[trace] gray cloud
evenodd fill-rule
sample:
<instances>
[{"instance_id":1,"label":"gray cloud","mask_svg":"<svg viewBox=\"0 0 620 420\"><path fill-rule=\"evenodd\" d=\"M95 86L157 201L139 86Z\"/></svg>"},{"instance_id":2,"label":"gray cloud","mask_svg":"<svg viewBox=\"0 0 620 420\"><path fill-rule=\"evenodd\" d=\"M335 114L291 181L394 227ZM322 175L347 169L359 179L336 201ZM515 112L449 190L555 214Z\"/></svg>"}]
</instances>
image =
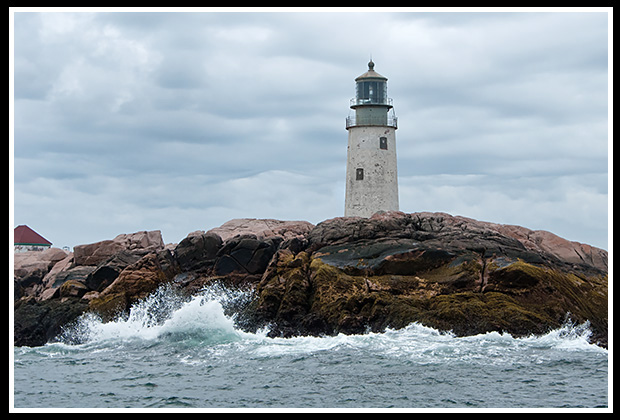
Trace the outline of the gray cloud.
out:
<instances>
[{"instance_id":1,"label":"gray cloud","mask_svg":"<svg viewBox=\"0 0 620 420\"><path fill-rule=\"evenodd\" d=\"M176 242L195 229L208 229L235 217L265 217L319 221L343 214L347 134L343 127L349 100L354 94L354 78L364 72L371 52L378 72L389 78L389 92L399 118L398 145L401 206L402 211L444 211L490 221L548 230L567 238L607 248L608 36L607 13L34 13L17 11L14 15L14 224L28 224L59 246L91 242L142 229L162 229L165 241Z\"/></svg>"}]
</instances>

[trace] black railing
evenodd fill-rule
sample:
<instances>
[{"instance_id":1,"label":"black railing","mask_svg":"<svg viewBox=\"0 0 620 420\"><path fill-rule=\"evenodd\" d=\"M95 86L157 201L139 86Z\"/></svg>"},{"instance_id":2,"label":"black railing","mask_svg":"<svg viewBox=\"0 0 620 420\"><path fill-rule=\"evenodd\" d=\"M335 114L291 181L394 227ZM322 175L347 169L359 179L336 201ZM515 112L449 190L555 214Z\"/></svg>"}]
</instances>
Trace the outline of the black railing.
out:
<instances>
[{"instance_id":1,"label":"black railing","mask_svg":"<svg viewBox=\"0 0 620 420\"><path fill-rule=\"evenodd\" d=\"M397 128L397 116L389 117L383 116L381 117L377 116L357 118L354 116L348 116L346 119L346 127L347 129L354 126L386 126L390 127Z\"/></svg>"},{"instance_id":2,"label":"black railing","mask_svg":"<svg viewBox=\"0 0 620 420\"><path fill-rule=\"evenodd\" d=\"M385 97L383 98L356 98L358 97L350 99L350 106L367 105L386 105L393 106L393 99Z\"/></svg>"}]
</instances>

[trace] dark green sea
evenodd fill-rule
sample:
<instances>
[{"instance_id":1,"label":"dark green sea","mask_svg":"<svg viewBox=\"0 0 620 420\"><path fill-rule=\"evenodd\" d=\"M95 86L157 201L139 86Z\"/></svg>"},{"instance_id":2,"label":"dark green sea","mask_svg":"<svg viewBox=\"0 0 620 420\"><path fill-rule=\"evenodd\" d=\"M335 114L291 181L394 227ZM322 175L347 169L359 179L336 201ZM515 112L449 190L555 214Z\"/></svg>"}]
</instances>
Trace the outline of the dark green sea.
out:
<instances>
[{"instance_id":1,"label":"dark green sea","mask_svg":"<svg viewBox=\"0 0 620 420\"><path fill-rule=\"evenodd\" d=\"M12 403L15 409L50 408L164 408L184 409L235 408L459 408L608 408L608 350L588 343L589 325L566 325L545 335L520 338L494 332L470 337L458 337L416 324L403 329L376 333L315 337L269 338L266 331L248 333L236 328L234 315L226 311L227 302L241 297L219 289L206 290L189 300L182 300L163 289L133 308L129 317L106 323L93 316L84 316L55 342L39 347L14 347Z\"/></svg>"}]
</instances>

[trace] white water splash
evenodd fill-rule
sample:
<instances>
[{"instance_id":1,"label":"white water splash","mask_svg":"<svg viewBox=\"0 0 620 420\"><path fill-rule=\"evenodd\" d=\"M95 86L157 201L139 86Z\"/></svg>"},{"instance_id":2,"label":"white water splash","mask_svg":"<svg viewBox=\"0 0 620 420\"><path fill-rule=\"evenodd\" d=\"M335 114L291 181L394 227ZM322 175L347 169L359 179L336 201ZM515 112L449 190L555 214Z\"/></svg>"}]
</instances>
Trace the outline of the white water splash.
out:
<instances>
[{"instance_id":1,"label":"white water splash","mask_svg":"<svg viewBox=\"0 0 620 420\"><path fill-rule=\"evenodd\" d=\"M145 346L160 342L187 346L214 347L222 344L237 343L249 356L258 358L291 355L309 355L319 352L346 350L370 352L382 357L404 359L423 364L442 362L502 363L506 360L518 361L536 356L538 350L581 351L606 352L606 350L588 342L590 334L589 324L576 325L569 323L544 335L516 338L508 334L493 332L467 337L457 337L450 332L443 332L415 323L398 330L388 329L382 333L313 337L269 338L266 330L248 334L235 327L234 319L225 313L224 306L231 301L247 298L249 292L230 291L215 284L189 299L180 297L173 288L163 287L146 299L133 306L128 317L105 323L93 314L84 315L73 327L65 331L63 342L105 345L121 342L144 342Z\"/></svg>"},{"instance_id":2,"label":"white water splash","mask_svg":"<svg viewBox=\"0 0 620 420\"><path fill-rule=\"evenodd\" d=\"M91 313L85 314L73 325L64 331L59 340L66 343L99 343L135 340L145 340L152 341L165 339L175 341L188 339L203 340L211 340L212 344L237 338L244 333L235 329L233 319L225 315L223 303L228 300L242 297L245 292L234 292L215 286L205 289L200 293L188 299L181 297L172 287L164 286L145 299L132 306L128 316L104 323L101 318Z\"/></svg>"},{"instance_id":3,"label":"white water splash","mask_svg":"<svg viewBox=\"0 0 620 420\"><path fill-rule=\"evenodd\" d=\"M607 353L607 350L589 343L588 339L590 332L588 323L580 325L567 324L544 335L516 338L508 334L493 332L472 336L458 337L450 332L442 332L414 322L405 328L397 330L389 329L382 333L371 333L356 335L348 335L340 334L336 336L319 337L270 338L263 336L255 336L254 340L261 344L250 349L252 355L258 357L303 356L329 351L356 351L375 354L379 357L397 360L407 360L419 364L448 363L499 364L514 364L535 362L536 358L547 357L550 351L573 351ZM539 362L546 360L541 358Z\"/></svg>"}]
</instances>

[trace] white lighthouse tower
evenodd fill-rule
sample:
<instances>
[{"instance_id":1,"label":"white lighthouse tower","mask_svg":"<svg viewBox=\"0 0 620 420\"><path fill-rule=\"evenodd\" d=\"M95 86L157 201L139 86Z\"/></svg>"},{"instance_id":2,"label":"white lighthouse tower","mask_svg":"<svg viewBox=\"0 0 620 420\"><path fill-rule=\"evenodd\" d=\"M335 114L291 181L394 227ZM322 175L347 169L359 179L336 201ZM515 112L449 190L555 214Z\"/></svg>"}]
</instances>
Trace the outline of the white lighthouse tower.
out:
<instances>
[{"instance_id":1,"label":"white lighthouse tower","mask_svg":"<svg viewBox=\"0 0 620 420\"><path fill-rule=\"evenodd\" d=\"M345 209L345 217L355 216L368 217L379 211L398 211L399 207L395 132L397 128L397 120L393 110L392 99L387 97L387 78L374 71L374 64L372 60L368 63L368 71L356 78L356 96L351 101L350 108L355 112L346 119L346 128L348 132Z\"/></svg>"}]
</instances>

